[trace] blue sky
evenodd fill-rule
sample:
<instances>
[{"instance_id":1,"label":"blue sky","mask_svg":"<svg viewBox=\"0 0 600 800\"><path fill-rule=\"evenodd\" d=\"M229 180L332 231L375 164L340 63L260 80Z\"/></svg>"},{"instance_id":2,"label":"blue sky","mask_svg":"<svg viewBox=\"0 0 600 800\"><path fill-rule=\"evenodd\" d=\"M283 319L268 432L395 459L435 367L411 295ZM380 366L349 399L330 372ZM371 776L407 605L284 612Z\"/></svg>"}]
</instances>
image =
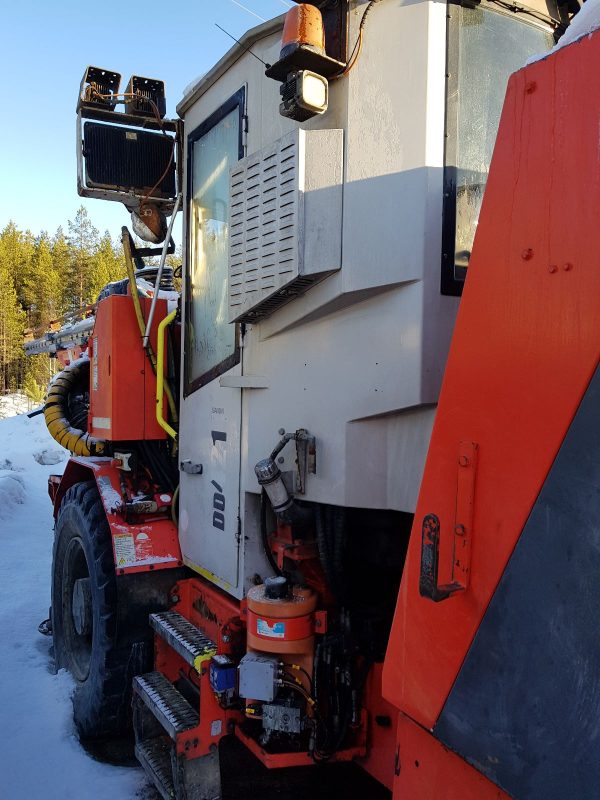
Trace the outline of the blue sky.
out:
<instances>
[{"instance_id":1,"label":"blue sky","mask_svg":"<svg viewBox=\"0 0 600 800\"><path fill-rule=\"evenodd\" d=\"M175 116L175 107L185 88L194 78L208 70L234 43L214 25L218 23L238 38L249 28L284 12L293 4L286 0L199 0L177 3L152 0L103 0L97 5L79 0L15 0L2 4L0 35L0 72L4 88L0 130L0 231L11 218L22 229L54 231L73 217L82 201L87 207L93 223L102 231L108 228L115 237L129 218L121 204L79 198L76 191L75 112L77 93L85 67L90 64L121 72L123 87L131 74L162 79L166 85L168 116Z\"/></svg>"}]
</instances>

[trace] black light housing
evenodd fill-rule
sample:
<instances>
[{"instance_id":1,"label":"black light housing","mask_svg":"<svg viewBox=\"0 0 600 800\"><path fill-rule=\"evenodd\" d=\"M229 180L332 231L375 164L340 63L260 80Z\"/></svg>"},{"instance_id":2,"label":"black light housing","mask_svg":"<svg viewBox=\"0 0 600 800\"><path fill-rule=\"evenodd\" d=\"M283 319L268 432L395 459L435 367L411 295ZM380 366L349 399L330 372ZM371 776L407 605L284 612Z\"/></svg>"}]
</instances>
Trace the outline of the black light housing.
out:
<instances>
[{"instance_id":1,"label":"black light housing","mask_svg":"<svg viewBox=\"0 0 600 800\"><path fill-rule=\"evenodd\" d=\"M116 105L121 79L121 74L93 66L88 66L82 79L80 87L79 106L113 111Z\"/></svg>"},{"instance_id":2,"label":"black light housing","mask_svg":"<svg viewBox=\"0 0 600 800\"><path fill-rule=\"evenodd\" d=\"M156 117L157 113L162 120L166 113L166 100L164 82L156 79L132 75L128 82L125 94L125 112L134 115L148 117Z\"/></svg>"}]
</instances>

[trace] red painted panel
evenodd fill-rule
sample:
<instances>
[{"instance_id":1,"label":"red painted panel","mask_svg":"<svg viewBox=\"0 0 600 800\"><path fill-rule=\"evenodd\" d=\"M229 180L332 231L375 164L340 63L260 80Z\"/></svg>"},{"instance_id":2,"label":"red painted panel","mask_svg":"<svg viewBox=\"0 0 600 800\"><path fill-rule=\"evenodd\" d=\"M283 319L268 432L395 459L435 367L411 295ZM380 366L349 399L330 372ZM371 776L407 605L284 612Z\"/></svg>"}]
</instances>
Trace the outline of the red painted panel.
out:
<instances>
[{"instance_id":1,"label":"red painted panel","mask_svg":"<svg viewBox=\"0 0 600 800\"><path fill-rule=\"evenodd\" d=\"M432 736L401 713L398 723L398 752L393 797L397 800L509 800L509 796L485 778L480 773L442 745Z\"/></svg>"},{"instance_id":2,"label":"red painted panel","mask_svg":"<svg viewBox=\"0 0 600 800\"><path fill-rule=\"evenodd\" d=\"M600 31L514 74L509 85L471 263L456 326L428 456L384 670L383 693L395 705L429 729L435 724L470 644L600 357L600 278L600 141ZM457 497L457 453L460 442L476 442L479 455L474 494L470 580L468 588L437 604L419 595L422 519L429 513L440 519L440 584L450 581ZM433 797L432 793L408 795L409 799Z\"/></svg>"},{"instance_id":3,"label":"red painted panel","mask_svg":"<svg viewBox=\"0 0 600 800\"><path fill-rule=\"evenodd\" d=\"M155 406L156 379L142 345L142 340L131 296L111 295L98 304L95 326L90 341L91 364L90 381L90 433L98 438L114 441L152 440L163 439L167 436L156 421ZM157 326L167 313L167 300L158 300L151 335L151 342L156 353L156 340ZM148 316L151 300L142 297L141 301L144 317Z\"/></svg>"},{"instance_id":4,"label":"red painted panel","mask_svg":"<svg viewBox=\"0 0 600 800\"><path fill-rule=\"evenodd\" d=\"M122 516L113 512L121 501L119 474L117 468L112 466L110 458L71 457L66 468L54 500L55 518L58 512L62 499L68 488L78 482L92 479L96 481L113 539L113 550L117 574L123 574L177 567L183 565L176 524L171 519L163 516L145 520L138 524L126 523Z\"/></svg>"}]
</instances>

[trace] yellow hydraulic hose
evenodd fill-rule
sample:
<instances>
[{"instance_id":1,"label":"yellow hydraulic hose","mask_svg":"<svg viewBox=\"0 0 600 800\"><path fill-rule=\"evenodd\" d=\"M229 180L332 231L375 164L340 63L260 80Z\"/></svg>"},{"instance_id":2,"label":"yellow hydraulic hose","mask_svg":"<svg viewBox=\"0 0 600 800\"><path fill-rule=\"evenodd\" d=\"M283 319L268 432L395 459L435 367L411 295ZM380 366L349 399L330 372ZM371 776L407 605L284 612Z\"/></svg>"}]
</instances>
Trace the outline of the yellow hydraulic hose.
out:
<instances>
[{"instance_id":1,"label":"yellow hydraulic hose","mask_svg":"<svg viewBox=\"0 0 600 800\"><path fill-rule=\"evenodd\" d=\"M167 387L164 381L164 334L165 328L177 317L177 310L174 310L161 321L158 327L157 338L156 380L156 417L159 424L175 441L177 437L177 433L168 423L164 418L163 413L163 393Z\"/></svg>"},{"instance_id":2,"label":"yellow hydraulic hose","mask_svg":"<svg viewBox=\"0 0 600 800\"><path fill-rule=\"evenodd\" d=\"M131 294L133 301L137 320L142 338L145 334L145 322L138 293L134 267L131 253L129 233L127 228L123 228L122 235L122 240L127 272L129 278ZM177 408L169 385L164 383L164 392L167 397L171 418L176 425L178 421L178 417ZM146 351L154 373L158 379L157 363L155 355L149 342ZM158 291L158 287L155 287L155 291Z\"/></svg>"},{"instance_id":3,"label":"yellow hydraulic hose","mask_svg":"<svg viewBox=\"0 0 600 800\"><path fill-rule=\"evenodd\" d=\"M82 371L85 365L90 365L87 360L79 359L68 366L56 377L49 389L48 395L44 408L44 417L49 432L58 443L76 455L85 456L98 456L104 453L107 443L98 439L79 429L72 427L68 418L68 397L75 387L82 382Z\"/></svg>"}]
</instances>

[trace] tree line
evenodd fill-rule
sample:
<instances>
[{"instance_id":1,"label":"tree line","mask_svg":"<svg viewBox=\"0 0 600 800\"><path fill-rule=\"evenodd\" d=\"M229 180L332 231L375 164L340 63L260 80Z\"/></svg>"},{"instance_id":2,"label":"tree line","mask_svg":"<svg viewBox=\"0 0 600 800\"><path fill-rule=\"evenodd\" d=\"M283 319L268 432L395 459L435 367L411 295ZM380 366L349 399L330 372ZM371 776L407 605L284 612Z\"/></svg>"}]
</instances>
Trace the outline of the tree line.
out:
<instances>
[{"instance_id":1,"label":"tree line","mask_svg":"<svg viewBox=\"0 0 600 800\"><path fill-rule=\"evenodd\" d=\"M0 394L22 390L35 400L41 400L47 383L54 370L53 361L46 355L26 357L22 348L26 330L33 330L35 335L42 335L51 321L73 314L83 306L94 303L100 291L107 283L125 277L126 271L121 244L113 241L108 231L101 235L90 219L84 206L80 206L73 220L68 221L66 233L60 226L53 236L44 231L37 235L28 230L21 231L14 222L9 222L0 233Z\"/></svg>"}]
</instances>

